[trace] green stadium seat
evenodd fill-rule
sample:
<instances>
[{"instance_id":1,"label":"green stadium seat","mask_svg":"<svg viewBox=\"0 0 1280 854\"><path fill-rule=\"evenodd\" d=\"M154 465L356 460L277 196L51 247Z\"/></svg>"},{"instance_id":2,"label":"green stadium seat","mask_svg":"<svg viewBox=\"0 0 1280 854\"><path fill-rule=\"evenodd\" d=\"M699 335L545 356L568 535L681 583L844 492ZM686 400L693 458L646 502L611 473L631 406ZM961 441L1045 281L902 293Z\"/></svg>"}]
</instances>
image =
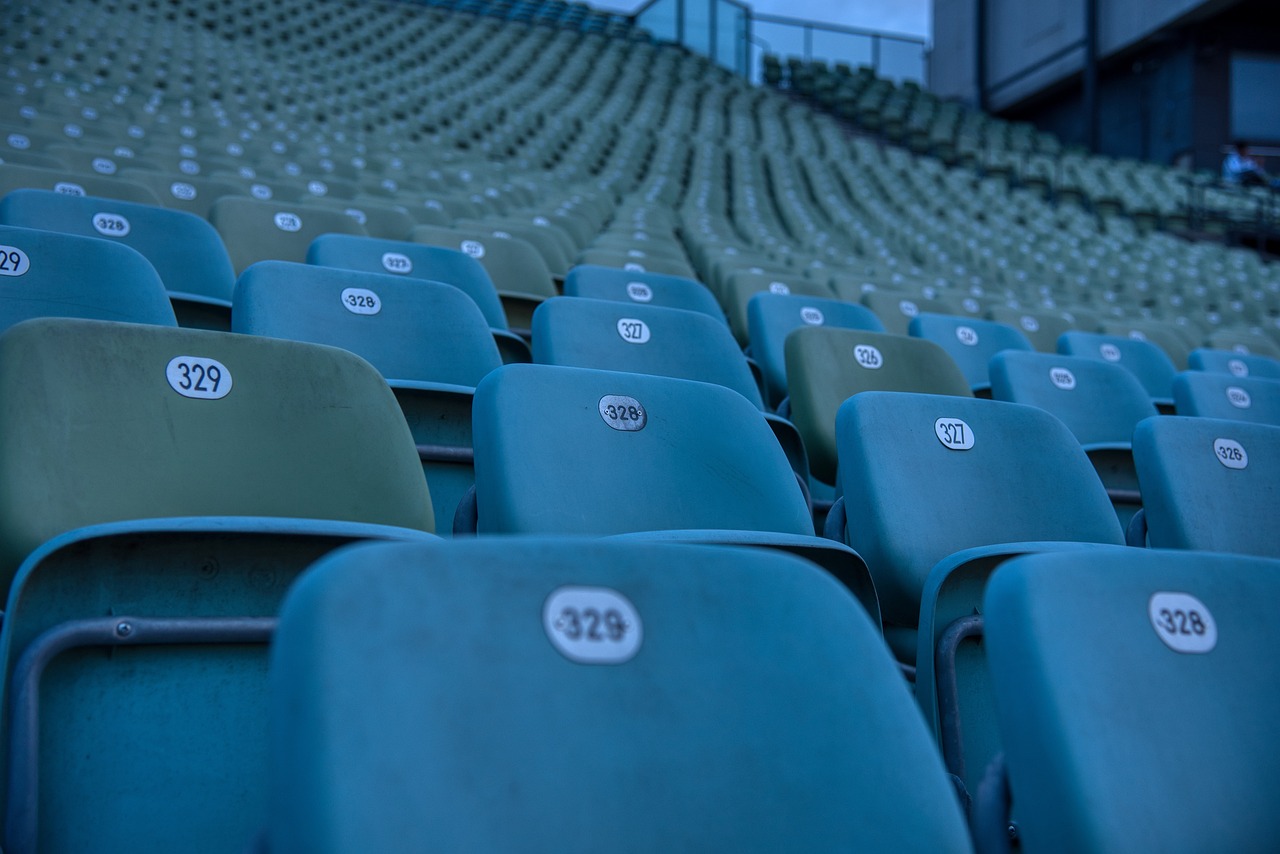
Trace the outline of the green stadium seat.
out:
<instances>
[{"instance_id":1,"label":"green stadium seat","mask_svg":"<svg viewBox=\"0 0 1280 854\"><path fill-rule=\"evenodd\" d=\"M1019 329L1037 351L1047 353L1057 353L1057 341L1061 334L1074 328L1081 329L1059 313L1030 311L1002 306L997 306L987 310L987 315L990 319Z\"/></svg>"},{"instance_id":2,"label":"green stadium seat","mask_svg":"<svg viewBox=\"0 0 1280 854\"><path fill-rule=\"evenodd\" d=\"M960 368L975 396L991 397L989 364L993 356L1006 350L1031 351L1033 347L1026 337L1012 327L993 321L923 312L911 319L908 329L911 336L932 341L946 351Z\"/></svg>"},{"instance_id":3,"label":"green stadium seat","mask_svg":"<svg viewBox=\"0 0 1280 854\"><path fill-rule=\"evenodd\" d=\"M91 174L83 174L65 169L53 169L6 162L0 164L0 197L18 189L42 189L77 196L89 196L114 199L139 204L160 204L156 194L144 185L134 181Z\"/></svg>"},{"instance_id":4,"label":"green stadium seat","mask_svg":"<svg viewBox=\"0 0 1280 854\"><path fill-rule=\"evenodd\" d=\"M749 301L757 294L764 293L804 296L816 298L834 299L834 294L826 285L797 276L784 276L746 271L737 271L728 276L721 297L731 328L742 347L750 345L748 310Z\"/></svg>"},{"instance_id":5,"label":"green stadium seat","mask_svg":"<svg viewBox=\"0 0 1280 854\"><path fill-rule=\"evenodd\" d=\"M340 210L291 201L263 200L248 197L226 196L215 200L208 219L222 236L237 276L252 264L266 260L306 262L309 247L316 238L326 234L365 235L365 230L357 221Z\"/></svg>"}]
</instances>

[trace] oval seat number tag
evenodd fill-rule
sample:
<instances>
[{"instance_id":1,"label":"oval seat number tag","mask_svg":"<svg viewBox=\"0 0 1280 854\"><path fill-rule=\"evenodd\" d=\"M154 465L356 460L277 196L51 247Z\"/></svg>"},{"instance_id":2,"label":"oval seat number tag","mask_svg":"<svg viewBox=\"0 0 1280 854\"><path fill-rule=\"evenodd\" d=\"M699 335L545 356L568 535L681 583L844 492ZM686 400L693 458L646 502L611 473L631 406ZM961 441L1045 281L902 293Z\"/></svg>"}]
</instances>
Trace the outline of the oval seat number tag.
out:
<instances>
[{"instance_id":1,"label":"oval seat number tag","mask_svg":"<svg viewBox=\"0 0 1280 854\"><path fill-rule=\"evenodd\" d=\"M1226 394L1229 403L1233 406L1240 409L1249 409L1251 406L1251 397L1246 390L1241 387L1227 387Z\"/></svg>"},{"instance_id":2,"label":"oval seat number tag","mask_svg":"<svg viewBox=\"0 0 1280 854\"><path fill-rule=\"evenodd\" d=\"M177 356L170 360L166 369L166 377L170 386L178 393L187 398L214 400L226 397L232 388L232 376L225 366L215 359L192 356Z\"/></svg>"},{"instance_id":3,"label":"oval seat number tag","mask_svg":"<svg viewBox=\"0 0 1280 854\"><path fill-rule=\"evenodd\" d=\"M1162 591L1152 595L1149 601L1148 616L1157 634L1165 645L1177 652L1191 654L1209 653L1216 646L1217 636L1216 624L1208 608L1197 598L1187 593Z\"/></svg>"},{"instance_id":4,"label":"oval seat number tag","mask_svg":"<svg viewBox=\"0 0 1280 854\"><path fill-rule=\"evenodd\" d=\"M1055 386L1060 389L1069 391L1075 389L1076 385L1076 379L1072 371L1068 369L1059 367L1055 367L1050 369L1050 379Z\"/></svg>"},{"instance_id":5,"label":"oval seat number tag","mask_svg":"<svg viewBox=\"0 0 1280 854\"><path fill-rule=\"evenodd\" d=\"M484 244L478 241L470 240L463 240L460 245L461 251L473 258L478 260L484 257L486 253Z\"/></svg>"},{"instance_id":6,"label":"oval seat number tag","mask_svg":"<svg viewBox=\"0 0 1280 854\"><path fill-rule=\"evenodd\" d=\"M854 351L855 359L861 367L868 369L879 369L883 366L884 362L881 352L875 346L862 344L855 346Z\"/></svg>"},{"instance_id":7,"label":"oval seat number tag","mask_svg":"<svg viewBox=\"0 0 1280 854\"><path fill-rule=\"evenodd\" d=\"M96 231L107 237L125 237L131 232L131 226L127 218L119 214L100 212L93 216L92 223Z\"/></svg>"},{"instance_id":8,"label":"oval seat number tag","mask_svg":"<svg viewBox=\"0 0 1280 854\"><path fill-rule=\"evenodd\" d=\"M632 282L627 284L626 291L631 300L642 303L649 303L653 298L653 292L649 286L640 282Z\"/></svg>"},{"instance_id":9,"label":"oval seat number tag","mask_svg":"<svg viewBox=\"0 0 1280 854\"><path fill-rule=\"evenodd\" d=\"M17 277L24 275L30 268L30 262L26 253L16 247L5 245L0 245L0 276Z\"/></svg>"},{"instance_id":10,"label":"oval seat number tag","mask_svg":"<svg viewBox=\"0 0 1280 854\"><path fill-rule=\"evenodd\" d=\"M1024 330L1031 332L1035 332L1039 331L1040 325L1038 321L1035 317L1029 315L1025 315L1020 318L1020 324Z\"/></svg>"},{"instance_id":11,"label":"oval seat number tag","mask_svg":"<svg viewBox=\"0 0 1280 854\"><path fill-rule=\"evenodd\" d=\"M381 260L382 266L389 272L396 274L408 274L412 272L413 266L411 259L407 256L401 253L395 252L387 252L382 255Z\"/></svg>"},{"instance_id":12,"label":"oval seat number tag","mask_svg":"<svg viewBox=\"0 0 1280 854\"><path fill-rule=\"evenodd\" d=\"M919 311L917 304L915 302L908 300L902 300L899 304L899 311L905 316L910 317L914 317L918 315Z\"/></svg>"},{"instance_id":13,"label":"oval seat number tag","mask_svg":"<svg viewBox=\"0 0 1280 854\"><path fill-rule=\"evenodd\" d=\"M622 664L632 659L640 649L643 637L642 623L634 605L618 591L602 587L564 586L553 591L543 603L543 626L548 638L557 651L570 661L582 664Z\"/></svg>"},{"instance_id":14,"label":"oval seat number tag","mask_svg":"<svg viewBox=\"0 0 1280 854\"><path fill-rule=\"evenodd\" d=\"M1110 362L1117 362L1121 360L1121 352L1114 344L1106 343L1100 346L1100 353L1103 359Z\"/></svg>"},{"instance_id":15,"label":"oval seat number tag","mask_svg":"<svg viewBox=\"0 0 1280 854\"><path fill-rule=\"evenodd\" d=\"M650 339L650 329L644 321L633 318L623 318L618 320L616 326L618 333L625 341L635 344L646 344Z\"/></svg>"},{"instance_id":16,"label":"oval seat number tag","mask_svg":"<svg viewBox=\"0 0 1280 854\"><path fill-rule=\"evenodd\" d=\"M1230 359L1227 364L1230 373L1237 377L1247 377L1250 373L1247 365L1243 360L1235 359Z\"/></svg>"},{"instance_id":17,"label":"oval seat number tag","mask_svg":"<svg viewBox=\"0 0 1280 854\"><path fill-rule=\"evenodd\" d=\"M376 293L370 290L361 288L348 288L343 290L341 297L342 304L349 312L359 315L375 315L379 313L381 308L380 300Z\"/></svg>"},{"instance_id":18,"label":"oval seat number tag","mask_svg":"<svg viewBox=\"0 0 1280 854\"><path fill-rule=\"evenodd\" d=\"M599 399L598 408L601 418L613 429L625 432L636 432L644 429L647 423L647 414L642 404L634 398L621 395L606 395Z\"/></svg>"},{"instance_id":19,"label":"oval seat number tag","mask_svg":"<svg viewBox=\"0 0 1280 854\"><path fill-rule=\"evenodd\" d=\"M825 317L821 310L815 307L803 307L800 313L802 321L806 324L813 326L822 326L825 322Z\"/></svg>"},{"instance_id":20,"label":"oval seat number tag","mask_svg":"<svg viewBox=\"0 0 1280 854\"><path fill-rule=\"evenodd\" d=\"M1241 444L1234 440L1223 438L1219 438L1214 440L1214 452L1216 457L1223 466L1232 469L1241 470L1248 467L1248 457L1247 453Z\"/></svg>"},{"instance_id":21,"label":"oval seat number tag","mask_svg":"<svg viewBox=\"0 0 1280 854\"><path fill-rule=\"evenodd\" d=\"M978 333L972 327L966 326L958 326L955 330L956 337L963 345L970 346L977 346L979 339Z\"/></svg>"},{"instance_id":22,"label":"oval seat number tag","mask_svg":"<svg viewBox=\"0 0 1280 854\"><path fill-rule=\"evenodd\" d=\"M280 212L275 214L274 218L274 222L277 228L283 231L292 233L300 231L302 227L301 219L295 214L288 212Z\"/></svg>"},{"instance_id":23,"label":"oval seat number tag","mask_svg":"<svg viewBox=\"0 0 1280 854\"><path fill-rule=\"evenodd\" d=\"M774 281L768 287L768 292L779 295L789 295L792 291L785 283Z\"/></svg>"},{"instance_id":24,"label":"oval seat number tag","mask_svg":"<svg viewBox=\"0 0 1280 854\"><path fill-rule=\"evenodd\" d=\"M940 442L948 448L955 450L967 450L972 448L974 443L974 434L967 424L962 420L954 418L940 418L935 421L935 432Z\"/></svg>"}]
</instances>

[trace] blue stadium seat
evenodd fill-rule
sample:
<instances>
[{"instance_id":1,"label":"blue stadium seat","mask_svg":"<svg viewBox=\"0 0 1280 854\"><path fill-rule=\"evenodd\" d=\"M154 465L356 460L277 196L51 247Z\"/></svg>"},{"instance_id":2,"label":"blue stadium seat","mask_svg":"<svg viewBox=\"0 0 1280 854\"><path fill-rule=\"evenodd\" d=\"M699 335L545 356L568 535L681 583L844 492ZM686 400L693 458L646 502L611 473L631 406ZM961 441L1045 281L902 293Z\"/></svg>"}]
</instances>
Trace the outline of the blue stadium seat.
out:
<instances>
[{"instance_id":1,"label":"blue stadium seat","mask_svg":"<svg viewBox=\"0 0 1280 854\"><path fill-rule=\"evenodd\" d=\"M927 312L923 312L910 319L909 335L932 341L946 351L960 368L975 396L991 397L989 364L993 356L1008 350L1030 351L1034 349L1025 336L1016 329L999 322Z\"/></svg>"},{"instance_id":2,"label":"blue stadium seat","mask_svg":"<svg viewBox=\"0 0 1280 854\"><path fill-rule=\"evenodd\" d=\"M1118 364L1132 372L1142 384L1154 403L1161 412L1169 413L1173 411L1172 385L1176 370L1172 361L1159 347L1147 341L1116 335L1071 331L1063 334L1059 339L1058 349L1060 353Z\"/></svg>"},{"instance_id":3,"label":"blue stadium seat","mask_svg":"<svg viewBox=\"0 0 1280 854\"><path fill-rule=\"evenodd\" d=\"M569 269L565 277L563 291L565 296L575 296L685 309L703 312L727 324L724 313L711 291L697 280L657 273L628 271L623 269L596 265L577 265Z\"/></svg>"},{"instance_id":4,"label":"blue stadium seat","mask_svg":"<svg viewBox=\"0 0 1280 854\"><path fill-rule=\"evenodd\" d=\"M1207 348L1193 349L1188 358L1188 367L1192 370L1196 370L1230 374L1237 377L1258 377L1270 379L1280 379L1280 360L1267 356L1255 354L1237 353L1232 351Z\"/></svg>"},{"instance_id":5,"label":"blue stadium seat","mask_svg":"<svg viewBox=\"0 0 1280 854\"><path fill-rule=\"evenodd\" d=\"M1238 377L1228 373L1201 371L1184 371L1174 377L1173 393L1176 413L1182 415L1255 422L1280 426L1280 378L1273 379L1251 376Z\"/></svg>"}]
</instances>

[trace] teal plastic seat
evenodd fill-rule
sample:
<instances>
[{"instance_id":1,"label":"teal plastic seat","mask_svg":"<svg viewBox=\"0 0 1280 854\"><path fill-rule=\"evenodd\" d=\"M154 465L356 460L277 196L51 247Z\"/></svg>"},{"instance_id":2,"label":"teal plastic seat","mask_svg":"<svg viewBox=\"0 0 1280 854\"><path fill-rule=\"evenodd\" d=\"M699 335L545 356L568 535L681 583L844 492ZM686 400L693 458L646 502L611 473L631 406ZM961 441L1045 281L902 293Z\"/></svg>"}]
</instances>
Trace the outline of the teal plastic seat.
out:
<instances>
[{"instance_id":1,"label":"teal plastic seat","mask_svg":"<svg viewBox=\"0 0 1280 854\"><path fill-rule=\"evenodd\" d=\"M458 289L442 283L287 262L260 262L247 269L237 283L233 317L233 331L342 347L369 361L387 380L410 426L432 493L436 531L449 531L457 504L473 483L471 431L471 411L474 388L483 376L503 363L490 330L476 303Z\"/></svg>"},{"instance_id":2,"label":"teal plastic seat","mask_svg":"<svg viewBox=\"0 0 1280 854\"><path fill-rule=\"evenodd\" d=\"M747 270L738 270L728 275L720 301L725 307L731 328L740 344L745 347L750 345L748 307L750 302L758 293L805 296L815 298L833 299L836 294L825 284L798 276L787 276Z\"/></svg>"},{"instance_id":3,"label":"teal plastic seat","mask_svg":"<svg viewBox=\"0 0 1280 854\"><path fill-rule=\"evenodd\" d=\"M1280 493L1280 426L1198 417L1164 416L1144 420L1135 428L1133 454L1145 505L1128 529L1129 544L1164 549L1187 549L1280 557L1280 540L1274 528L1275 512Z\"/></svg>"},{"instance_id":4,"label":"teal plastic seat","mask_svg":"<svg viewBox=\"0 0 1280 854\"><path fill-rule=\"evenodd\" d=\"M945 350L960 368L975 396L991 397L991 384L989 364L993 356L1008 350L1033 352L1033 347L1024 335L1016 329L999 322L927 312L923 312L910 319L909 332L911 336L933 341Z\"/></svg>"},{"instance_id":5,"label":"teal plastic seat","mask_svg":"<svg viewBox=\"0 0 1280 854\"><path fill-rule=\"evenodd\" d=\"M395 275L416 280L436 281L454 286L473 299L491 328L504 361L530 361L529 347L521 338L510 331L506 314L492 280L479 262L461 251L407 241L397 241L353 235L327 234L317 238L307 250L306 260L309 264L375 273Z\"/></svg>"},{"instance_id":6,"label":"teal plastic seat","mask_svg":"<svg viewBox=\"0 0 1280 854\"><path fill-rule=\"evenodd\" d=\"M1122 336L1072 331L1063 334L1059 339L1058 349L1060 353L1118 364L1127 369L1137 377L1159 410L1168 413L1173 411L1172 385L1176 370L1172 361L1159 347L1147 341Z\"/></svg>"},{"instance_id":7,"label":"teal plastic seat","mask_svg":"<svg viewBox=\"0 0 1280 854\"><path fill-rule=\"evenodd\" d=\"M813 326L823 326L884 332L883 323L869 310L862 306L824 298L765 292L752 296L747 306L748 326L752 357L759 363L764 381L766 401L774 410L788 395L785 343L788 335L796 329Z\"/></svg>"},{"instance_id":8,"label":"teal plastic seat","mask_svg":"<svg viewBox=\"0 0 1280 854\"><path fill-rule=\"evenodd\" d=\"M874 616L879 614L875 593L861 558L848 546L816 537L803 489L761 411L743 396L722 386L668 377L543 365L507 365L487 375L477 387L473 415L476 486L471 511L460 508L454 533L506 534L619 535L770 547L798 553L820 564L847 585Z\"/></svg>"},{"instance_id":9,"label":"teal plastic seat","mask_svg":"<svg viewBox=\"0 0 1280 854\"><path fill-rule=\"evenodd\" d=\"M130 247L108 241L43 230L0 226L0 331L30 318L54 316L90 318L176 327L177 323L171 302L156 271L144 257Z\"/></svg>"},{"instance_id":10,"label":"teal plastic seat","mask_svg":"<svg viewBox=\"0 0 1280 854\"><path fill-rule=\"evenodd\" d=\"M828 517L827 536L843 541L865 557L881 597L887 640L901 659L915 658L917 695L927 722L940 739L945 762L967 791L975 792L983 769L998 749L998 735L990 723L981 637L965 630L965 621L981 609L981 589L993 567L1013 555L1050 550L1085 550L1088 544L1123 545L1123 532L1103 486L1079 443L1060 420L1038 408L992 400L892 392L863 392L843 403L837 418L842 496Z\"/></svg>"},{"instance_id":11,"label":"teal plastic seat","mask_svg":"<svg viewBox=\"0 0 1280 854\"><path fill-rule=\"evenodd\" d=\"M638 272L596 265L577 265L569 269L564 280L564 295L684 309L703 312L727 324L724 313L711 290L695 279L650 272Z\"/></svg>"},{"instance_id":12,"label":"teal plastic seat","mask_svg":"<svg viewBox=\"0 0 1280 854\"><path fill-rule=\"evenodd\" d=\"M1188 366L1192 370L1229 374L1238 377L1257 377L1269 379L1280 379L1280 360L1268 356L1207 348L1193 349L1188 357Z\"/></svg>"},{"instance_id":13,"label":"teal plastic seat","mask_svg":"<svg viewBox=\"0 0 1280 854\"><path fill-rule=\"evenodd\" d=\"M145 850L209 852L242 849L266 811L266 647L281 599L292 580L325 552L362 539L430 539L432 505L405 422L384 382L365 361L335 348L212 332L74 319L37 319L11 327L0 341L0 565L9 594L0 641L3 675L4 850L9 851Z\"/></svg>"},{"instance_id":14,"label":"teal plastic seat","mask_svg":"<svg viewBox=\"0 0 1280 854\"><path fill-rule=\"evenodd\" d=\"M998 400L1037 406L1061 419L1081 444L1106 488L1122 524L1126 524L1142 503L1132 456L1132 435L1137 422L1157 414L1157 410L1137 378L1120 366L1079 357L1005 350L991 359L990 367L992 396Z\"/></svg>"},{"instance_id":15,"label":"teal plastic seat","mask_svg":"<svg viewBox=\"0 0 1280 854\"><path fill-rule=\"evenodd\" d=\"M1274 379L1250 376L1239 377L1226 373L1203 371L1184 371L1174 377L1173 392L1176 412L1181 415L1248 421L1280 426L1280 378Z\"/></svg>"},{"instance_id":16,"label":"teal plastic seat","mask_svg":"<svg viewBox=\"0 0 1280 854\"><path fill-rule=\"evenodd\" d=\"M1021 557L1000 567L988 585L984 607L986 642L1012 804L1022 851L1263 851L1280 835L1280 817L1273 807L1280 795L1280 767L1272 750L1280 717L1280 692L1272 674L1280 626L1270 615L1280 594L1280 561L1215 554L1124 550L1093 554L1085 562L1068 553ZM1007 801L993 784L979 800L980 849L1007 850ZM1174 768L1195 768L1192 784Z\"/></svg>"},{"instance_id":17,"label":"teal plastic seat","mask_svg":"<svg viewBox=\"0 0 1280 854\"><path fill-rule=\"evenodd\" d=\"M17 190L0 199L0 223L59 232L119 242L140 252L154 267L169 293L179 325L226 331L230 325L230 304L235 277L229 256L217 232L206 221L194 215L157 206L94 197L70 195L44 190Z\"/></svg>"},{"instance_id":18,"label":"teal plastic seat","mask_svg":"<svg viewBox=\"0 0 1280 854\"><path fill-rule=\"evenodd\" d=\"M609 839L633 850L868 850L969 851L970 844L959 807L906 688L873 625L848 593L807 562L779 553L701 546L539 537L350 549L319 562L289 593L272 653L272 801L265 838L272 852L551 850L576 840Z\"/></svg>"}]
</instances>

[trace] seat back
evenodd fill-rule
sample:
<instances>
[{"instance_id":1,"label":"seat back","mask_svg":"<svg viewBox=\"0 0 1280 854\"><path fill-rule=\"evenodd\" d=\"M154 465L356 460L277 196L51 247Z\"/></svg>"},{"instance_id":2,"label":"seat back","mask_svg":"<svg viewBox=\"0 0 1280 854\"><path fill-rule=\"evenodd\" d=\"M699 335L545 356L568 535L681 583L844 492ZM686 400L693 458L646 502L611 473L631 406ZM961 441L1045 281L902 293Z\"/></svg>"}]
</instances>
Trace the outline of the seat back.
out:
<instances>
[{"instance_id":1,"label":"seat back","mask_svg":"<svg viewBox=\"0 0 1280 854\"><path fill-rule=\"evenodd\" d=\"M1280 360L1268 356L1207 348L1193 349L1188 357L1188 365L1191 370L1195 370L1230 374L1237 377L1258 377L1272 379L1280 379Z\"/></svg>"},{"instance_id":2,"label":"seat back","mask_svg":"<svg viewBox=\"0 0 1280 854\"><path fill-rule=\"evenodd\" d=\"M989 397L991 381L988 368L992 357L1001 352L1010 350L1033 351L1032 344L1017 329L998 322L926 312L922 312L910 320L909 335L933 341L949 354L960 368L973 393Z\"/></svg>"},{"instance_id":3,"label":"seat back","mask_svg":"<svg viewBox=\"0 0 1280 854\"><path fill-rule=\"evenodd\" d=\"M1005 306L995 306L988 310L987 315L990 319L1018 329L1030 341L1037 351L1047 353L1057 353L1057 341L1061 334L1074 328L1072 322L1060 314L1055 313L1031 311Z\"/></svg>"},{"instance_id":4,"label":"seat back","mask_svg":"<svg viewBox=\"0 0 1280 854\"><path fill-rule=\"evenodd\" d=\"M790 400L790 416L804 440L814 476L828 483L835 482L837 465L836 414L846 399L863 391L882 390L972 396L969 386L957 365L940 347L930 341L889 334L825 326L805 327L790 332L783 346Z\"/></svg>"},{"instance_id":5,"label":"seat back","mask_svg":"<svg viewBox=\"0 0 1280 854\"><path fill-rule=\"evenodd\" d=\"M398 849L537 850L561 846L565 839L623 839L636 850L970 850L963 817L908 692L870 621L847 593L806 562L774 552L631 542L503 538L411 548L355 548L321 562L291 591L272 652L273 752L268 844L279 853ZM484 613L485 620L456 620L457 613ZM331 631L336 617L348 631Z\"/></svg>"},{"instance_id":6,"label":"seat back","mask_svg":"<svg viewBox=\"0 0 1280 854\"><path fill-rule=\"evenodd\" d=\"M727 323L724 313L709 288L693 279L650 272L640 272L596 265L577 265L569 269L564 281L564 295L575 296L684 309L702 312Z\"/></svg>"},{"instance_id":7,"label":"seat back","mask_svg":"<svg viewBox=\"0 0 1280 854\"><path fill-rule=\"evenodd\" d=\"M774 409L788 393L785 358L785 341L792 330L810 326L825 326L883 332L883 323L869 310L862 306L824 298L762 292L753 296L747 305L748 325L752 356L760 364L768 405Z\"/></svg>"},{"instance_id":8,"label":"seat back","mask_svg":"<svg viewBox=\"0 0 1280 854\"><path fill-rule=\"evenodd\" d=\"M1182 554L1119 550L1081 560L1072 554L1024 556L1000 567L989 583L985 603L986 645L1016 819L1024 850L1260 850L1280 833L1280 818L1272 807L1280 787L1280 767L1270 749L1280 708L1280 692L1272 674L1280 626L1269 613L1280 594L1280 562L1204 553ZM1194 769L1198 784L1192 787L1169 764Z\"/></svg>"},{"instance_id":9,"label":"seat back","mask_svg":"<svg viewBox=\"0 0 1280 854\"><path fill-rule=\"evenodd\" d=\"M1159 347L1147 341L1116 335L1070 331L1063 334L1059 339L1058 349L1060 353L1119 364L1134 374L1142 384L1157 407L1171 407L1173 402L1172 393L1173 380L1176 370L1172 361Z\"/></svg>"},{"instance_id":10,"label":"seat back","mask_svg":"<svg viewBox=\"0 0 1280 854\"><path fill-rule=\"evenodd\" d=\"M606 534L677 529L723 529L814 534L806 502L786 457L759 409L739 394L722 386L665 377L540 365L507 365L487 375L477 387L474 409L476 496L479 533Z\"/></svg>"},{"instance_id":11,"label":"seat back","mask_svg":"<svg viewBox=\"0 0 1280 854\"><path fill-rule=\"evenodd\" d=\"M631 305L611 300L599 300L565 296L549 299L540 305L533 316L533 356L536 363L660 375L719 384L738 392L758 408L764 408L760 392L747 361L726 325L703 313L659 306Z\"/></svg>"},{"instance_id":12,"label":"seat back","mask_svg":"<svg viewBox=\"0 0 1280 854\"><path fill-rule=\"evenodd\" d=\"M1164 416L1144 420L1135 429L1133 449L1135 465L1142 490L1148 542L1154 548L1192 549L1280 557L1280 541L1274 531L1275 508L1280 500L1280 426L1194 417Z\"/></svg>"},{"instance_id":13,"label":"seat back","mask_svg":"<svg viewBox=\"0 0 1280 854\"><path fill-rule=\"evenodd\" d=\"M834 299L835 294L827 285L798 275L786 276L747 270L738 270L728 276L721 297L731 328L740 344L745 347L750 343L749 332L748 306L752 298L759 293L806 296L816 298Z\"/></svg>"},{"instance_id":14,"label":"seat back","mask_svg":"<svg viewBox=\"0 0 1280 854\"><path fill-rule=\"evenodd\" d=\"M1173 394L1176 410L1179 415L1196 416L1230 420L1241 420L1280 426L1280 378L1274 379L1250 376L1239 377L1226 373L1203 371L1185 371L1176 376L1173 383Z\"/></svg>"},{"instance_id":15,"label":"seat back","mask_svg":"<svg viewBox=\"0 0 1280 854\"><path fill-rule=\"evenodd\" d=\"M169 326L178 325L162 281L148 261L134 249L113 242L36 229L0 226L0 275L5 286L0 291L0 331L30 318L55 316L78 317Z\"/></svg>"},{"instance_id":16,"label":"seat back","mask_svg":"<svg viewBox=\"0 0 1280 854\"><path fill-rule=\"evenodd\" d=\"M267 200L238 196L226 196L217 200L211 208L209 218L225 243L237 275L253 264L263 260L308 261L308 248L317 237L329 233L362 236L367 233L356 220L340 210L309 205L305 203Z\"/></svg>"}]
</instances>

